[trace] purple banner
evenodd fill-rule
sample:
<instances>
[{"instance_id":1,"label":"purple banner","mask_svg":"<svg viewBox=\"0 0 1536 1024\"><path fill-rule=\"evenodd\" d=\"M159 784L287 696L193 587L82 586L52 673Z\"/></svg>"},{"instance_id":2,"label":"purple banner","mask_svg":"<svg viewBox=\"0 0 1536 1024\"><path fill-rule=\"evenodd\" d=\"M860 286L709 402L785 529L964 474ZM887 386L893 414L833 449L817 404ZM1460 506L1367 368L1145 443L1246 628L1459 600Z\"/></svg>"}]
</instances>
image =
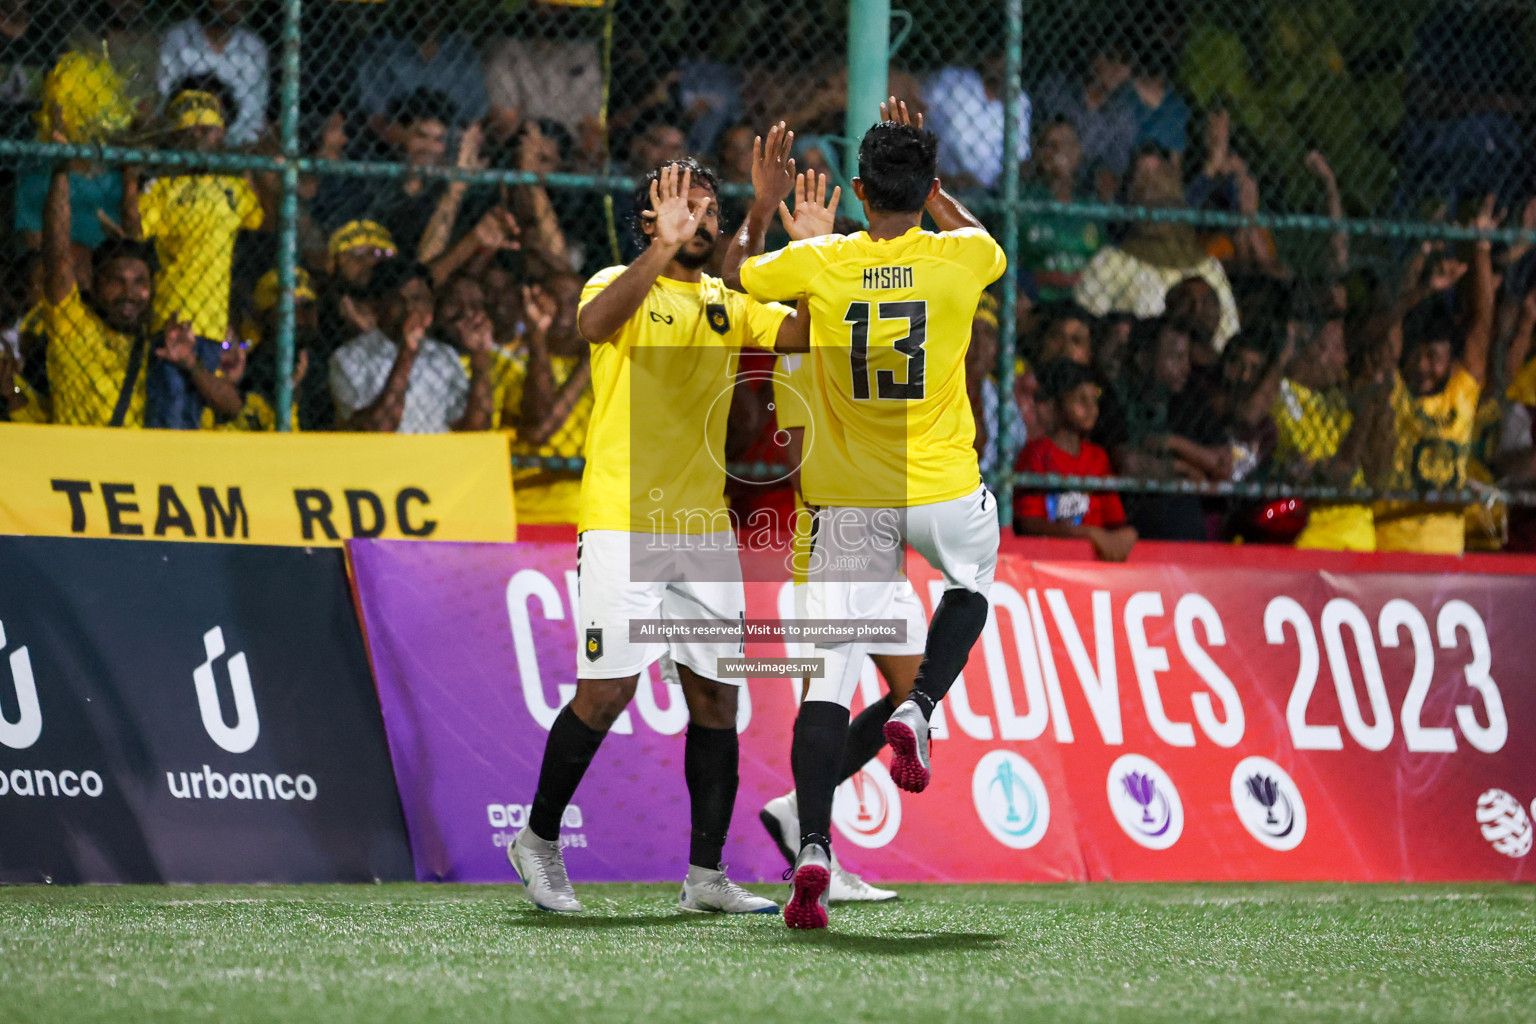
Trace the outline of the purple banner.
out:
<instances>
[{"instance_id":1,"label":"purple banner","mask_svg":"<svg viewBox=\"0 0 1536 1024\"><path fill-rule=\"evenodd\" d=\"M506 882L514 880L504 849L527 819L548 729L574 688L576 658L574 549L564 544L423 543L371 540L350 542L349 551L418 879L423 881ZM688 720L680 686L663 684L654 665L629 709L611 731L569 808L561 832L570 873L576 881L680 881L686 871L689 828L688 798L683 777L683 731ZM756 758L744 743L741 790L725 859L740 880L777 878L784 865L755 820L763 801L789 789L787 733L776 715L756 747L783 757ZM794 712L787 684L759 683L763 686L783 685L786 716ZM742 726L751 721L750 694L744 691Z\"/></svg>"}]
</instances>

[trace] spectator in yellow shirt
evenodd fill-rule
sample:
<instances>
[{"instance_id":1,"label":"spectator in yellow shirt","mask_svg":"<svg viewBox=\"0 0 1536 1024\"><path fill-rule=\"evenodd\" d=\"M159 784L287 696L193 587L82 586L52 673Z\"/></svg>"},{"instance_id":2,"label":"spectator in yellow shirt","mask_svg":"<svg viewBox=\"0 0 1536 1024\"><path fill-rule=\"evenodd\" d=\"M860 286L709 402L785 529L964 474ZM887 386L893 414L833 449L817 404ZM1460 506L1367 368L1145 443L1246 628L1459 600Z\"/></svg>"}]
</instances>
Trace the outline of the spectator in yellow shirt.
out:
<instances>
[{"instance_id":1,"label":"spectator in yellow shirt","mask_svg":"<svg viewBox=\"0 0 1536 1024\"><path fill-rule=\"evenodd\" d=\"M158 330L174 315L190 321L196 335L222 345L228 330L232 262L238 231L261 229L265 220L262 203L248 178L197 172L165 176L150 181L141 194L135 173L130 172L125 187L125 228L132 237L153 239L162 265L156 279L153 324ZM209 154L222 148L225 130L222 106L215 94L188 89L178 94L168 106L175 148Z\"/></svg>"},{"instance_id":2,"label":"spectator in yellow shirt","mask_svg":"<svg viewBox=\"0 0 1536 1024\"><path fill-rule=\"evenodd\" d=\"M69 167L63 161L54 167L45 203L43 233L45 277L42 313L48 340L47 364L55 423L102 426L145 426L147 365L153 358L181 370L205 402L232 416L241 406L236 390L199 361L190 325L172 317L161 337L151 337L150 323L155 255L144 243L128 239L111 239L98 246L93 255L93 287L88 300L77 285L70 245ZM62 132L55 133L55 142L68 142Z\"/></svg>"},{"instance_id":3,"label":"spectator in yellow shirt","mask_svg":"<svg viewBox=\"0 0 1536 1024\"><path fill-rule=\"evenodd\" d=\"M1395 422L1396 448L1383 487L1425 491L1458 489L1466 486L1468 457L1486 373L1494 317L1495 287L1488 240L1474 242L1468 283L1463 281L1473 309L1462 330L1442 293L1429 296L1406 314L1401 327L1402 349L1391 398ZM1376 511L1377 550L1462 555L1465 544L1463 511L1457 507L1397 502L1380 504ZM1499 226L1490 196L1472 226L1485 231ZM1459 333L1463 341L1459 360L1456 356L1455 342Z\"/></svg>"}]
</instances>

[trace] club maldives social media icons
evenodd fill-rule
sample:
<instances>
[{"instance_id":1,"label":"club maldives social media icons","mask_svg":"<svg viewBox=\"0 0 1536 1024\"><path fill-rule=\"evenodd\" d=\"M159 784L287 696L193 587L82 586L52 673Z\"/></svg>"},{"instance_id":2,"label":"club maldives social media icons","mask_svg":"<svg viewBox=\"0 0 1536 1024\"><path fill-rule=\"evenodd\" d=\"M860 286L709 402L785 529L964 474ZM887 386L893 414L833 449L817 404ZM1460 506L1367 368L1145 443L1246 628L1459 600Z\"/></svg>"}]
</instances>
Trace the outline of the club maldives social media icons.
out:
<instances>
[{"instance_id":1,"label":"club maldives social media icons","mask_svg":"<svg viewBox=\"0 0 1536 1024\"><path fill-rule=\"evenodd\" d=\"M1170 776L1153 760L1140 754L1126 754L1117 759L1110 768L1107 779L1107 793L1110 807L1119 825L1132 840L1147 849L1162 850L1173 846L1181 836L1184 823L1184 812L1180 796Z\"/></svg>"}]
</instances>

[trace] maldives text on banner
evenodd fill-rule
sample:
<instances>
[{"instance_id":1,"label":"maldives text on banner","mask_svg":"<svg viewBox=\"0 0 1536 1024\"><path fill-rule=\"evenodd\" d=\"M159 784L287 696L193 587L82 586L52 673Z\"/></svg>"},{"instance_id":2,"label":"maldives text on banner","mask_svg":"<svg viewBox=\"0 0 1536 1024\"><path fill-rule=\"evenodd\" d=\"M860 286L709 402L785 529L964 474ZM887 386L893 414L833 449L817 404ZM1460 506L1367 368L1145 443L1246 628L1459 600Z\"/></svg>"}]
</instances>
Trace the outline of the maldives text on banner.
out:
<instances>
[{"instance_id":1,"label":"maldives text on banner","mask_svg":"<svg viewBox=\"0 0 1536 1024\"><path fill-rule=\"evenodd\" d=\"M499 541L516 539L506 437L493 432L439 435L279 434L141 430L12 424L0 427L0 446L6 471L0 478L0 533L235 542L303 546L336 545L350 537Z\"/></svg>"},{"instance_id":2,"label":"maldives text on banner","mask_svg":"<svg viewBox=\"0 0 1536 1024\"><path fill-rule=\"evenodd\" d=\"M934 784L920 796L897 792L880 757L840 787L833 814L839 855L849 867L888 881L1212 880L1321 879L1367 881L1536 880L1536 830L1527 809L1536 793L1536 689L1529 685L1536 644L1529 623L1536 582L1527 576L1403 573L1384 555L1371 572L1292 570L1277 551L1274 568L1040 562L1006 552L999 562L988 626L935 723ZM418 879L511 882L504 846L526 821L547 729L573 690L577 667L575 557L571 544L460 545L359 541L349 548ZM674 880L686 870L688 805L681 764L687 714L679 686L651 670L604 744L562 824L567 860L574 880ZM739 879L775 879L785 865L754 819L763 801L790 789L789 746L799 684L790 679L753 679L743 688L741 788L725 857ZM793 617L795 603L790 584L748 583L748 618ZM913 584L930 609L943 585L919 558L908 559ZM747 644L748 657L808 657L815 653L781 641ZM872 666L867 664L855 711L882 694Z\"/></svg>"}]
</instances>

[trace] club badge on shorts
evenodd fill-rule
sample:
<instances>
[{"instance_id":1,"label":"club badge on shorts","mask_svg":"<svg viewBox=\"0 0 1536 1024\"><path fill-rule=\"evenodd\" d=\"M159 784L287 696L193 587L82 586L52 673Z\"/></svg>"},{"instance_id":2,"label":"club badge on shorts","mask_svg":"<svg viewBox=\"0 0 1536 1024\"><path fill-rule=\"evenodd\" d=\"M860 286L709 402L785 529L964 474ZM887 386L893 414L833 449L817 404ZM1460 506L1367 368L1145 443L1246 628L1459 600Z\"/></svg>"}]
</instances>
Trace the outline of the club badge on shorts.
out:
<instances>
[{"instance_id":1,"label":"club badge on shorts","mask_svg":"<svg viewBox=\"0 0 1536 1024\"><path fill-rule=\"evenodd\" d=\"M709 325L717 334L726 335L730 329L730 321L724 304L707 304L706 309L706 315Z\"/></svg>"},{"instance_id":2,"label":"club badge on shorts","mask_svg":"<svg viewBox=\"0 0 1536 1024\"><path fill-rule=\"evenodd\" d=\"M602 628L594 628L586 630L586 656L589 661L595 661L601 658L603 652L602 633Z\"/></svg>"}]
</instances>

